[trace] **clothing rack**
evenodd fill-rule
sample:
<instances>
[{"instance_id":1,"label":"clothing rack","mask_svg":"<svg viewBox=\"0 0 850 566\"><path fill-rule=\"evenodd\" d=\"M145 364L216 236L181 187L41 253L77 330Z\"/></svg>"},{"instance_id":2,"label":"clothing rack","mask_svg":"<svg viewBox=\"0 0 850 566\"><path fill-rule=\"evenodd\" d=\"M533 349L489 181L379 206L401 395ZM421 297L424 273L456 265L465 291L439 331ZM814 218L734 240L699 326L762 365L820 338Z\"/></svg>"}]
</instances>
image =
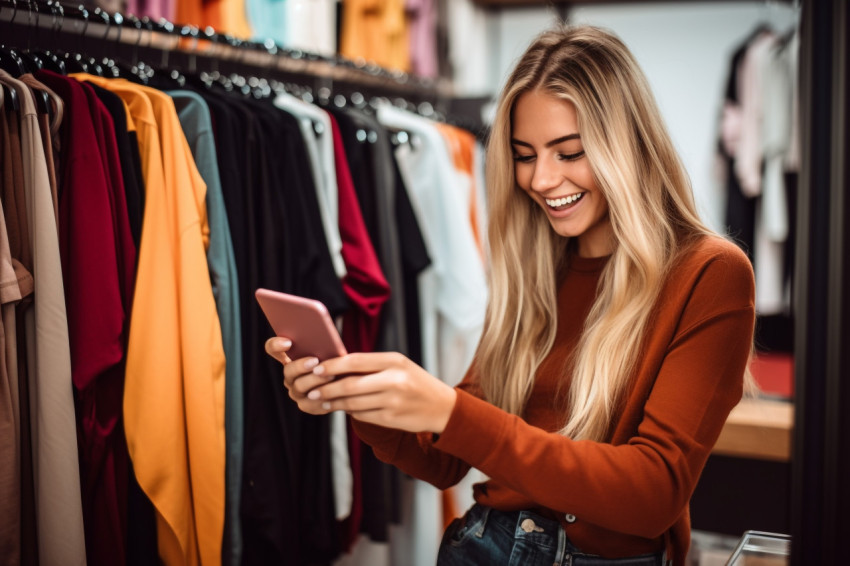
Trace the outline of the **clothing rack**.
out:
<instances>
[{"instance_id":1,"label":"clothing rack","mask_svg":"<svg viewBox=\"0 0 850 566\"><path fill-rule=\"evenodd\" d=\"M206 81L219 81L228 88L239 88L246 94L267 94L272 80L310 101L364 107L374 100L387 99L399 106L426 116L445 119L451 96L450 84L444 79L423 78L400 71L392 71L362 60L355 61L338 56L330 56L282 47L271 40L263 42L244 40L206 28L138 17L56 0L0 0L0 44L24 50L49 50L75 54L96 66L122 65L135 73L166 72L177 80L188 75Z\"/></svg>"}]
</instances>

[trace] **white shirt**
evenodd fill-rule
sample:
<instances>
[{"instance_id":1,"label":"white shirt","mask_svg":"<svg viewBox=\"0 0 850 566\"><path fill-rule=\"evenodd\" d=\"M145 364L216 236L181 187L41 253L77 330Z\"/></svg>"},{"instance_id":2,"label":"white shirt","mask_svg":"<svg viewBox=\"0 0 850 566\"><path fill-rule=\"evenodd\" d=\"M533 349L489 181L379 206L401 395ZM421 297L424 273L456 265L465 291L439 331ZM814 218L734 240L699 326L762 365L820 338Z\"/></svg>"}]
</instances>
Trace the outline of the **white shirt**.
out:
<instances>
[{"instance_id":1,"label":"white shirt","mask_svg":"<svg viewBox=\"0 0 850 566\"><path fill-rule=\"evenodd\" d=\"M485 8L478 6L471 0L452 0L445 2L447 10L446 19L448 27L449 49L449 57L453 71L452 83L455 90L459 95L468 96L490 95L492 88L489 81L489 72L492 53L487 44L487 14Z\"/></svg>"},{"instance_id":2,"label":"white shirt","mask_svg":"<svg viewBox=\"0 0 850 566\"><path fill-rule=\"evenodd\" d=\"M468 215L471 189L468 182L460 183L444 140L432 123L424 118L389 105L378 108L378 120L387 127L407 131L413 138L395 150L399 166L433 264L420 275L419 288L422 305L423 366L450 385L456 385L465 374L477 346L483 324L487 298L485 274Z\"/></svg>"},{"instance_id":3,"label":"white shirt","mask_svg":"<svg viewBox=\"0 0 850 566\"><path fill-rule=\"evenodd\" d=\"M339 229L338 190L336 179L332 132L330 119L326 112L287 93L281 93L275 98L274 105L297 118L306 144L315 181L323 226L336 275L341 279L348 273L342 256L342 241Z\"/></svg>"},{"instance_id":4,"label":"white shirt","mask_svg":"<svg viewBox=\"0 0 850 566\"><path fill-rule=\"evenodd\" d=\"M336 11L336 0L286 0L286 46L314 53L332 55L337 52L336 35L337 16Z\"/></svg>"}]
</instances>

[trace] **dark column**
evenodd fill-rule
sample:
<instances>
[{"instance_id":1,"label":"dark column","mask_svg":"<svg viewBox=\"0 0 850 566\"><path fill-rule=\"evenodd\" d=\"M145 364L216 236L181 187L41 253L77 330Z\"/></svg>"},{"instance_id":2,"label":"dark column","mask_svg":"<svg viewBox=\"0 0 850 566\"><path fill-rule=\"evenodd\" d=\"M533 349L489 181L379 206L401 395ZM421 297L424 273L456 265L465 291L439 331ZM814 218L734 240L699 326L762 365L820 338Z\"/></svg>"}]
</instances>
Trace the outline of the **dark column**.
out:
<instances>
[{"instance_id":1,"label":"dark column","mask_svg":"<svg viewBox=\"0 0 850 566\"><path fill-rule=\"evenodd\" d=\"M803 162L800 179L795 297L796 404L791 503L792 564L796 566L846 564L847 539L850 527L850 411L850 294L844 290L850 282L850 205L848 175L848 104L848 31L850 27L850 12L846 0L809 0L803 4L800 64L800 101Z\"/></svg>"}]
</instances>

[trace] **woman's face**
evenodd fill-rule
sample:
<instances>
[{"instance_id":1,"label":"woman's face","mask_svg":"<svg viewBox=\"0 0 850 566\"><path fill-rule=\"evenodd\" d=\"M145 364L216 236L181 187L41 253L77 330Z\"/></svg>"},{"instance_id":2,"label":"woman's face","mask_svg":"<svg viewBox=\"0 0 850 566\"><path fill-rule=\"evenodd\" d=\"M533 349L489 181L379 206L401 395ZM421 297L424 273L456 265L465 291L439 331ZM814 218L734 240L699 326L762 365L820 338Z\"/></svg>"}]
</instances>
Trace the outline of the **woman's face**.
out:
<instances>
[{"instance_id":1,"label":"woman's face","mask_svg":"<svg viewBox=\"0 0 850 566\"><path fill-rule=\"evenodd\" d=\"M555 232L562 236L577 238L579 255L583 257L597 257L610 254L613 250L613 235L609 219L607 202L597 186L588 160L585 155L578 127L575 106L571 103L535 89L517 98L512 117L512 147L514 156L516 182L545 212Z\"/></svg>"}]
</instances>

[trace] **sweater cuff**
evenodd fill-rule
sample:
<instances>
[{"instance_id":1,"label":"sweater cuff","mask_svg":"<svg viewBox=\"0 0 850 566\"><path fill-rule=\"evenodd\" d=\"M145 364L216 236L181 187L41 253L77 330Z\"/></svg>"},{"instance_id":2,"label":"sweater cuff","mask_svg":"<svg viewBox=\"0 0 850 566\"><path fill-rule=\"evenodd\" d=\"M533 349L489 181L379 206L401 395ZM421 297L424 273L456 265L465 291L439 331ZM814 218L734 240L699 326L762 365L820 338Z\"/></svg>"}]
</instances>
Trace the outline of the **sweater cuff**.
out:
<instances>
[{"instance_id":1,"label":"sweater cuff","mask_svg":"<svg viewBox=\"0 0 850 566\"><path fill-rule=\"evenodd\" d=\"M502 437L506 418L510 419L510 415L491 404L463 390L457 389L457 398L455 406L445 429L433 442L433 447L462 459L471 466L481 469L494 454L493 446Z\"/></svg>"},{"instance_id":2,"label":"sweater cuff","mask_svg":"<svg viewBox=\"0 0 850 566\"><path fill-rule=\"evenodd\" d=\"M378 458L385 461L394 457L401 439L404 433L398 430L356 420L352 418L351 423L356 436L363 442L371 447Z\"/></svg>"}]
</instances>

